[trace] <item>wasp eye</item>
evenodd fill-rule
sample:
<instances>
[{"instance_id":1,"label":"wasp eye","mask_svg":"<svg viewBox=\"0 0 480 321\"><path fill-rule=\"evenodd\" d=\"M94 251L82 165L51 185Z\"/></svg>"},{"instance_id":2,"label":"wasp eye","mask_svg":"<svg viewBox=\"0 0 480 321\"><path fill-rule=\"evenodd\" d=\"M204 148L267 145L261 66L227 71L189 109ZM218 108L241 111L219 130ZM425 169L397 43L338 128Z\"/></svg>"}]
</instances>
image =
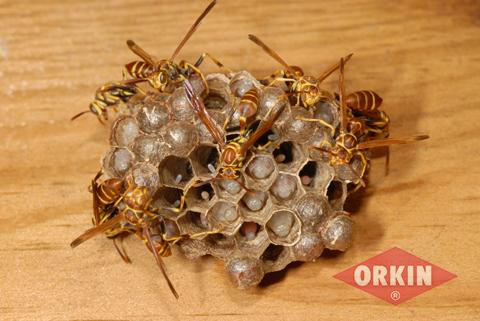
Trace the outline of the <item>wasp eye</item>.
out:
<instances>
[{"instance_id":1,"label":"wasp eye","mask_svg":"<svg viewBox=\"0 0 480 321\"><path fill-rule=\"evenodd\" d=\"M165 75L162 71L159 76L159 80L162 84L163 83L166 81L165 76Z\"/></svg>"}]
</instances>

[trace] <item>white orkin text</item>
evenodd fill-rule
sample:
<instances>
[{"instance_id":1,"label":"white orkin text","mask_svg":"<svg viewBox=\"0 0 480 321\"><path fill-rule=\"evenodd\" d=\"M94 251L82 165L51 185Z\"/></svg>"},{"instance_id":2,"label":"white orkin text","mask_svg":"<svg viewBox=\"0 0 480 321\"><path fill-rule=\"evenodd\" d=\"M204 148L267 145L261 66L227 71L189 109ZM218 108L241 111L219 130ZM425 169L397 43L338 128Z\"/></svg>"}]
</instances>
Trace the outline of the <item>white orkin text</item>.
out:
<instances>
[{"instance_id":1,"label":"white orkin text","mask_svg":"<svg viewBox=\"0 0 480 321\"><path fill-rule=\"evenodd\" d=\"M354 272L354 281L359 286L432 286L432 265L401 265L397 266L393 265L389 266L377 265L370 266L364 265L358 265Z\"/></svg>"}]
</instances>

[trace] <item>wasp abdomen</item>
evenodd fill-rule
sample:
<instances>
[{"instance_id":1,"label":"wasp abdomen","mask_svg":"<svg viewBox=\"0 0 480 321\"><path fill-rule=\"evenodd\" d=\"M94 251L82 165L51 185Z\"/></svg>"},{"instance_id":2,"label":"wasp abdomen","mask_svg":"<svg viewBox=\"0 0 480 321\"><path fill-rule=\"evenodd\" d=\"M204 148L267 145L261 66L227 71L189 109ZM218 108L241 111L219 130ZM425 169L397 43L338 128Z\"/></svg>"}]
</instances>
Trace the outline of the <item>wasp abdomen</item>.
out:
<instances>
[{"instance_id":1,"label":"wasp abdomen","mask_svg":"<svg viewBox=\"0 0 480 321\"><path fill-rule=\"evenodd\" d=\"M372 91L368 90L361 90L363 91L358 91L350 94L346 97L345 102L348 107L354 110L365 111L372 111L377 109L381 106L383 99L379 95Z\"/></svg>"}]
</instances>

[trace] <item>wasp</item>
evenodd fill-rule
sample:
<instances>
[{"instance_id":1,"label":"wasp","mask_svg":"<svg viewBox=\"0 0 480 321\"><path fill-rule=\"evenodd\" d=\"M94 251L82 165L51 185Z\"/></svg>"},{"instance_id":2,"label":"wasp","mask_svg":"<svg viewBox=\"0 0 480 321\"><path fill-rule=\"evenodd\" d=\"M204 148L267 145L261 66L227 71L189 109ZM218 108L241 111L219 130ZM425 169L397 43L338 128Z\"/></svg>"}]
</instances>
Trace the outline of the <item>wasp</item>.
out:
<instances>
[{"instance_id":1,"label":"wasp","mask_svg":"<svg viewBox=\"0 0 480 321\"><path fill-rule=\"evenodd\" d=\"M363 122L361 131L359 128L358 132L362 132L366 134L370 134L376 137L380 137L384 138L389 136L388 132L390 119L384 111L379 110L379 108L382 104L383 100L377 93L371 90L360 90L346 95L344 99L346 108L350 110L354 117L349 120L349 127L351 122L355 124L352 126L359 127L358 123Z\"/></svg>"},{"instance_id":2,"label":"wasp","mask_svg":"<svg viewBox=\"0 0 480 321\"><path fill-rule=\"evenodd\" d=\"M90 104L88 110L79 113L71 118L71 122L84 114L91 112L103 125L108 119L108 108L110 107L114 109L117 104L121 102L126 102L134 95L142 91L134 84L140 81L134 79L118 82L109 82L97 89L94 100Z\"/></svg>"},{"instance_id":3,"label":"wasp","mask_svg":"<svg viewBox=\"0 0 480 321\"><path fill-rule=\"evenodd\" d=\"M170 91L175 85L188 78L193 73L198 74L206 86L206 81L203 75L198 68L205 56L210 57L218 66L224 66L209 54L205 52L194 65L183 60L177 64L173 61L185 44L196 30L203 19L212 9L216 4L216 0L213 0L196 20L175 50L169 59L163 59L159 60L154 58L132 40L127 40L127 45L131 51L142 59L141 61L134 61L125 65L124 70L124 77L130 77L148 82L154 88L161 92ZM208 86L204 87L208 90Z\"/></svg>"},{"instance_id":4,"label":"wasp","mask_svg":"<svg viewBox=\"0 0 480 321\"><path fill-rule=\"evenodd\" d=\"M117 203L121 198L124 191L124 182L122 179L112 178L106 180L101 183L97 182L102 175L102 171L99 171L92 181L90 186L93 197L93 213L92 222L94 226L98 226L116 215L118 211L116 207ZM112 239L114 245L121 258L127 263L131 263L130 259L123 247L123 242L119 246L116 241L117 237L122 241L125 236L133 232L135 232L125 226L118 225L111 229L106 231L105 233L107 237Z\"/></svg>"},{"instance_id":5,"label":"wasp","mask_svg":"<svg viewBox=\"0 0 480 321\"><path fill-rule=\"evenodd\" d=\"M188 80L183 83L185 90L187 99L195 113L206 127L220 148L220 167L218 173L221 178L234 180L239 178L239 172L243 167L245 159L249 150L261 136L268 132L285 108L286 104L282 104L274 113L271 117L267 116L268 120L261 123L255 131L247 131L230 141L226 142L226 135L213 118L208 113L206 108L203 103L196 95L190 82ZM268 113L272 112L272 108Z\"/></svg>"},{"instance_id":6,"label":"wasp","mask_svg":"<svg viewBox=\"0 0 480 321\"><path fill-rule=\"evenodd\" d=\"M319 101L323 99L331 99L331 94L320 87L320 84L335 71L339 68L339 63L334 64L327 69L318 77L306 76L301 68L297 66L291 66L277 53L257 37L251 33L248 36L250 40L260 47L271 57L282 65L286 70L279 70L269 77L270 80L268 85L271 85L276 82L284 82L287 86L289 91L296 94L297 101L297 105L302 105L306 108L314 108ZM345 62L351 58L353 54L350 54L343 58Z\"/></svg>"},{"instance_id":7,"label":"wasp","mask_svg":"<svg viewBox=\"0 0 480 321\"><path fill-rule=\"evenodd\" d=\"M115 208L117 208L121 201L124 206L123 210L119 210L117 214L104 220L101 224L89 229L77 238L71 243L71 247L74 248L91 238L99 234L115 228L120 225L129 225L134 229L137 235L140 235L147 240L149 248L154 249L155 245L150 234L149 225L154 221L159 219L157 215L152 211L150 204L152 199L148 188L143 186L138 186L131 182L126 190L115 202ZM165 271L165 267L159 256L157 251L153 251L157 263L173 295L178 299L178 294Z\"/></svg>"},{"instance_id":8,"label":"wasp","mask_svg":"<svg viewBox=\"0 0 480 321\"><path fill-rule=\"evenodd\" d=\"M348 121L347 105L345 97L344 76L344 58L341 58L339 65L340 72L339 81L339 102L333 101L334 104L338 105L340 113L340 129L335 141L334 145L325 150L323 147L313 147L330 155L330 162L333 166L342 165L348 165L355 174L350 162L355 158L359 158L362 165L362 172L357 174L359 184L364 185L362 179L368 163L363 151L368 149L382 147L399 144L403 144L428 139L429 135L419 135L403 138L389 138L368 140L360 142L357 137L358 133L361 133L363 124L358 118L352 118L353 122Z\"/></svg>"},{"instance_id":9,"label":"wasp","mask_svg":"<svg viewBox=\"0 0 480 321\"><path fill-rule=\"evenodd\" d=\"M178 299L179 296L167 274L166 269L161 257L170 256L171 254L170 246L178 241L190 238L197 238L206 235L221 232L219 231L208 231L191 235L182 235L171 237L167 236L162 217L156 214L156 210L151 205L152 197L147 187L135 185L132 181L128 181L128 186L124 192L119 196L120 184L116 179L108 180L102 186L114 186L115 193L107 188L102 189L98 189L94 179L92 183L92 191L98 196L94 202L94 207L112 206L117 212L113 215L95 215L93 219L101 223L84 232L84 233L71 242L71 247L74 248L93 237L99 234L117 229L119 226L123 227L120 231L125 231L125 226L127 226L129 232L134 233L142 240L146 243L148 249L151 250L158 265L173 295ZM121 201L123 209L119 210ZM111 232L116 236L115 232Z\"/></svg>"}]
</instances>

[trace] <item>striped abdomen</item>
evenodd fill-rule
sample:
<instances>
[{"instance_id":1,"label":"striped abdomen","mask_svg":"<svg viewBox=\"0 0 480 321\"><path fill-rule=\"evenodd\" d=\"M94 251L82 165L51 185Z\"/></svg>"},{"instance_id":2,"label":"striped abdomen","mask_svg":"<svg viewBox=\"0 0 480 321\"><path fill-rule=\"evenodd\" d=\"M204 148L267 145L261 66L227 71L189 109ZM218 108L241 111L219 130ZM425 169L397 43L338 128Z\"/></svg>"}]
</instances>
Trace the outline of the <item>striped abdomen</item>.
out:
<instances>
[{"instance_id":1,"label":"striped abdomen","mask_svg":"<svg viewBox=\"0 0 480 321\"><path fill-rule=\"evenodd\" d=\"M155 71L155 67L143 61L135 61L125 65L125 69L130 76L134 78L147 78L151 76Z\"/></svg>"},{"instance_id":2,"label":"striped abdomen","mask_svg":"<svg viewBox=\"0 0 480 321\"><path fill-rule=\"evenodd\" d=\"M121 101L126 102L131 96L135 95L137 91L136 87L119 84L112 83L105 86L103 86L96 92L94 101L90 105L90 110L95 114L106 113L106 107L114 105Z\"/></svg>"},{"instance_id":3,"label":"striped abdomen","mask_svg":"<svg viewBox=\"0 0 480 321\"><path fill-rule=\"evenodd\" d=\"M113 179L108 179L101 184L97 190L96 196L102 206L104 207L113 203L116 202L121 195L123 190L123 180L112 178Z\"/></svg>"},{"instance_id":4,"label":"striped abdomen","mask_svg":"<svg viewBox=\"0 0 480 321\"><path fill-rule=\"evenodd\" d=\"M254 86L243 95L237 108L240 116L240 128L242 132L247 126L247 119L255 115L257 111L259 102L259 97L257 89Z\"/></svg>"},{"instance_id":5,"label":"striped abdomen","mask_svg":"<svg viewBox=\"0 0 480 321\"><path fill-rule=\"evenodd\" d=\"M372 91L366 90L355 92L350 94L345 98L345 102L348 107L354 110L363 111L373 111L379 108L383 101L381 97Z\"/></svg>"},{"instance_id":6,"label":"striped abdomen","mask_svg":"<svg viewBox=\"0 0 480 321\"><path fill-rule=\"evenodd\" d=\"M109 106L116 104L120 101L126 102L131 96L135 95L137 91L135 86L132 86L114 83L110 83L110 84L103 86L97 90L95 95L95 99L93 103L97 102L99 105L103 105L104 107Z\"/></svg>"}]
</instances>

